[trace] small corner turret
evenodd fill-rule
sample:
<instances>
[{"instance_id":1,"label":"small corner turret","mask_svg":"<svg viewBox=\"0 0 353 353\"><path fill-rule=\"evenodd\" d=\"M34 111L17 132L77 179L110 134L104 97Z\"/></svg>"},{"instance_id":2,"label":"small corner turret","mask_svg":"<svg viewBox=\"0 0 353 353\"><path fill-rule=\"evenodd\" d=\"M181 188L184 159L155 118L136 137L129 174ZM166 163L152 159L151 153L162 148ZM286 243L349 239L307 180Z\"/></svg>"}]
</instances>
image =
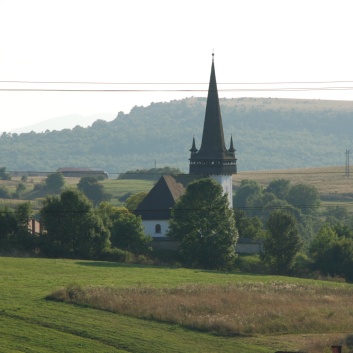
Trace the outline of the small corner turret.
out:
<instances>
[{"instance_id":1,"label":"small corner turret","mask_svg":"<svg viewBox=\"0 0 353 353\"><path fill-rule=\"evenodd\" d=\"M228 151L231 155L235 157L235 155L236 149L234 148L232 135L231 134L230 147L228 150Z\"/></svg>"},{"instance_id":2,"label":"small corner turret","mask_svg":"<svg viewBox=\"0 0 353 353\"><path fill-rule=\"evenodd\" d=\"M191 156L192 155L198 152L198 148L197 150L195 142L195 137L193 137L193 140L191 149L189 151L191 152Z\"/></svg>"}]
</instances>

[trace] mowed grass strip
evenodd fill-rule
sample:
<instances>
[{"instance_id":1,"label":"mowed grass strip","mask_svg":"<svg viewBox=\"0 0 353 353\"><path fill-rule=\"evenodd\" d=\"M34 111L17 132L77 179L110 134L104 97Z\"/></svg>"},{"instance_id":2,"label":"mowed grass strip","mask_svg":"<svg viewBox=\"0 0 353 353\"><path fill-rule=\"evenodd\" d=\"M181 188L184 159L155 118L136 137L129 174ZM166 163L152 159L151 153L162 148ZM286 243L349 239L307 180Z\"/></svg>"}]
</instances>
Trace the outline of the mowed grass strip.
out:
<instances>
[{"instance_id":1,"label":"mowed grass strip","mask_svg":"<svg viewBox=\"0 0 353 353\"><path fill-rule=\"evenodd\" d=\"M331 332L348 332L353 326L353 303L352 299L353 291L352 287L327 287L274 281L269 283L257 282L246 282L227 285L193 285L189 284L171 288L136 287L123 289L109 286L87 286L71 285L54 292L47 298L54 300L83 305L98 309L144 319L150 319L171 324L179 325L191 329L227 336L300 333Z\"/></svg>"}]
</instances>

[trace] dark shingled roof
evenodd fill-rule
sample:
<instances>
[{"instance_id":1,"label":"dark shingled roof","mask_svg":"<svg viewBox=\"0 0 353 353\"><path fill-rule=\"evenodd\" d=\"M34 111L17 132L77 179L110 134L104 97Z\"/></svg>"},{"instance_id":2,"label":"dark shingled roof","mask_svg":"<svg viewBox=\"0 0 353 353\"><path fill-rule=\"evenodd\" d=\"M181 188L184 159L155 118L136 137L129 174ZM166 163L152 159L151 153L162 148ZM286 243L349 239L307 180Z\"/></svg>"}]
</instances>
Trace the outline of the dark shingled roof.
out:
<instances>
[{"instance_id":1,"label":"dark shingled roof","mask_svg":"<svg viewBox=\"0 0 353 353\"><path fill-rule=\"evenodd\" d=\"M169 220L171 216L171 209L174 205L176 200L185 192L184 186L176 181L175 178L169 175L163 175L158 181L135 210L135 214L140 216L144 220Z\"/></svg>"}]
</instances>

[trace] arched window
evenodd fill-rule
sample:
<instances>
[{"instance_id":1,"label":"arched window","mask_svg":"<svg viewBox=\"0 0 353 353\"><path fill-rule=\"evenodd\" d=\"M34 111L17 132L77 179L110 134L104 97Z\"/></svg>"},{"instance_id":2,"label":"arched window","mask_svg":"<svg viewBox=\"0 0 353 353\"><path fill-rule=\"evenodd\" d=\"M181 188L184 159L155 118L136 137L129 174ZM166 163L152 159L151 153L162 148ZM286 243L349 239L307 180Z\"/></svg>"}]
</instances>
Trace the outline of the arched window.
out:
<instances>
[{"instance_id":1,"label":"arched window","mask_svg":"<svg viewBox=\"0 0 353 353\"><path fill-rule=\"evenodd\" d=\"M161 233L161 225L160 224L156 224L155 229L155 233Z\"/></svg>"}]
</instances>

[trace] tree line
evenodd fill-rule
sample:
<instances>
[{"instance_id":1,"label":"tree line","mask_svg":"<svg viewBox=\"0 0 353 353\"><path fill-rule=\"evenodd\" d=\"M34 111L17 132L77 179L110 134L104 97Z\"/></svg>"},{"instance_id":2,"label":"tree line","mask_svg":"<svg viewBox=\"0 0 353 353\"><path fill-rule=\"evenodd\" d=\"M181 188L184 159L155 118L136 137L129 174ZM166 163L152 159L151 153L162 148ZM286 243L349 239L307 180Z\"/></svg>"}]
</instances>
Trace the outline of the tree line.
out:
<instances>
[{"instance_id":1,"label":"tree line","mask_svg":"<svg viewBox=\"0 0 353 353\"><path fill-rule=\"evenodd\" d=\"M131 257L149 253L147 244L152 240L144 232L141 219L137 217L126 208L114 206L108 202L109 196L104 192L102 184L94 177L85 177L81 178L76 188L64 188L65 182L62 173L53 173L48 176L45 181L38 189L46 194L42 206L37 214L33 214L31 203L27 202L21 203L12 209L7 206L0 206L0 253L8 253L18 251L39 256L123 261L127 257ZM29 229L28 224L33 217L40 221L42 231L37 235Z\"/></svg>"},{"instance_id":2,"label":"tree line","mask_svg":"<svg viewBox=\"0 0 353 353\"><path fill-rule=\"evenodd\" d=\"M153 103L146 107L135 107L127 114L120 112L112 122L98 120L89 127L85 128L78 126L60 131L33 132L20 134L5 132L0 137L0 160L10 171L54 171L61 167L88 167L99 168L110 173L120 173L127 170L150 169L156 163L160 166L170 165L173 160L173 167L186 171L193 135L199 148L201 139L206 100L202 98L189 98L163 103ZM344 150L351 144L350 127L352 109L346 109L335 106L331 109L327 101L323 106L317 100L315 109L304 109L307 101L294 103L287 100L259 99L224 99L220 101L227 145L232 133L241 170L251 170L335 165L344 163Z\"/></svg>"},{"instance_id":3,"label":"tree line","mask_svg":"<svg viewBox=\"0 0 353 353\"><path fill-rule=\"evenodd\" d=\"M261 257L270 272L282 274L293 274L311 276L315 273L333 277L340 276L353 282L353 216L345 207L337 206L320 211L320 198L317 189L311 185L301 184L291 185L290 181L285 179L278 179L270 182L266 188L261 187L257 182L250 180L242 181L234 196L235 216L240 237L261 238L264 242L264 250Z\"/></svg>"},{"instance_id":4,"label":"tree line","mask_svg":"<svg viewBox=\"0 0 353 353\"><path fill-rule=\"evenodd\" d=\"M212 269L229 270L246 268L246 256L238 256L235 246L239 237L257 238L263 241L263 251L259 257L257 270L261 267L260 272L306 276L322 275L335 277L341 276L353 282L353 216L342 206L320 212L320 198L316 188L303 184L292 185L287 179L272 180L265 189L253 180L243 180L234 195L234 210L230 209L227 198L222 192L221 186L209 177L189 183L186 190L173 207L168 236L179 242L178 252L170 257L184 266ZM129 196L124 207L112 206L97 179L90 177L82 177L76 188L64 188L64 179L59 172L48 176L44 184L47 191L37 217L41 220L43 232L34 235L28 228L28 222L34 216L29 203L20 203L13 209L2 205L0 209L0 253L9 253L14 250L40 256L124 261L141 256L152 261L159 258L149 247L151 238L144 233L141 218L132 213L146 194L140 193Z\"/></svg>"}]
</instances>

